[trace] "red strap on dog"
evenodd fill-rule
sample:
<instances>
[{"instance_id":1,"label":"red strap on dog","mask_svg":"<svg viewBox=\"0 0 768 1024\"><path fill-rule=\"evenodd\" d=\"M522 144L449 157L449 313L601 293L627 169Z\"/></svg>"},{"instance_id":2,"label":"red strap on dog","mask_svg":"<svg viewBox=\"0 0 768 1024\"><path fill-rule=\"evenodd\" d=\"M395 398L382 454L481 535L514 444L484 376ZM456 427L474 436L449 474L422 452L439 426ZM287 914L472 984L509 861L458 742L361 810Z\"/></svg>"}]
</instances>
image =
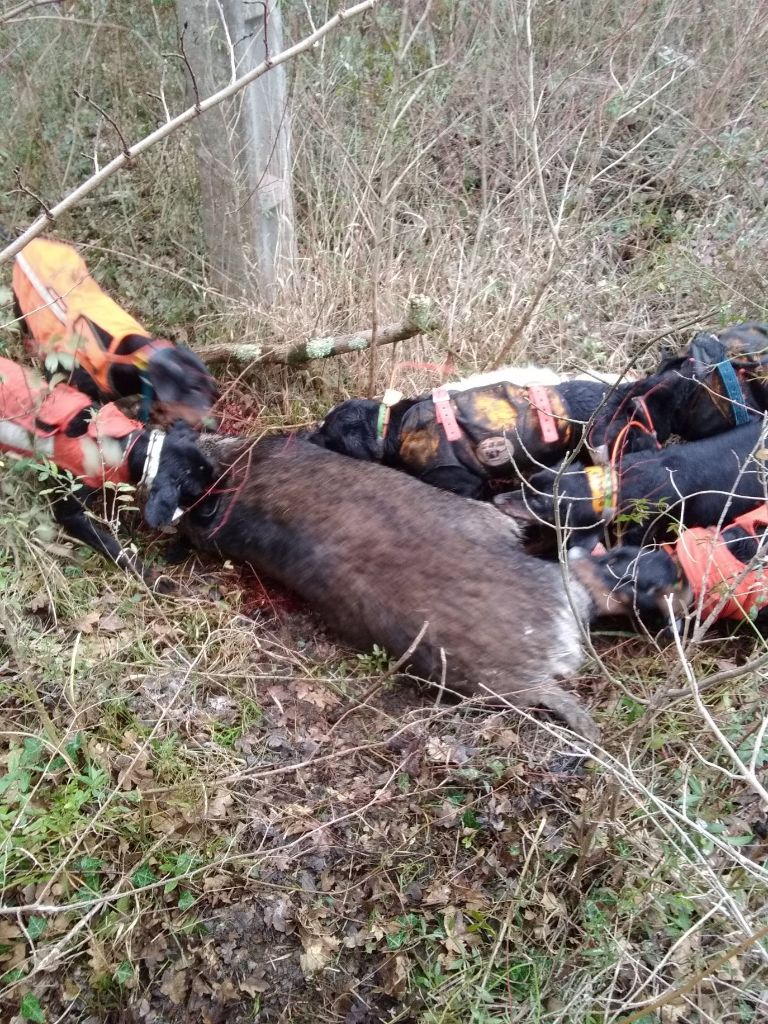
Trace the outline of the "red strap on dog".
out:
<instances>
[{"instance_id":1,"label":"red strap on dog","mask_svg":"<svg viewBox=\"0 0 768 1024\"><path fill-rule=\"evenodd\" d=\"M543 442L548 443L555 443L560 439L556 420L553 414L546 387L538 385L531 385L528 389L530 403L537 411Z\"/></svg>"},{"instance_id":2,"label":"red strap on dog","mask_svg":"<svg viewBox=\"0 0 768 1024\"><path fill-rule=\"evenodd\" d=\"M443 427L447 440L451 442L459 440L462 436L462 432L457 421L450 400L450 395L445 387L433 389L432 396L437 422Z\"/></svg>"},{"instance_id":3,"label":"red strap on dog","mask_svg":"<svg viewBox=\"0 0 768 1024\"><path fill-rule=\"evenodd\" d=\"M692 528L684 531L674 546L674 554L690 584L697 602L701 599L702 611L705 618L718 608L718 618L740 620L752 618L768 603L768 577L764 568L759 566L749 571L730 551L715 528ZM768 520L766 505L737 519L731 525L737 525L754 534L754 523L765 525Z\"/></svg>"},{"instance_id":4,"label":"red strap on dog","mask_svg":"<svg viewBox=\"0 0 768 1024\"><path fill-rule=\"evenodd\" d=\"M756 527L768 527L768 503L764 503L755 509L740 516L734 519L730 526L735 526L743 529L754 537Z\"/></svg>"}]
</instances>

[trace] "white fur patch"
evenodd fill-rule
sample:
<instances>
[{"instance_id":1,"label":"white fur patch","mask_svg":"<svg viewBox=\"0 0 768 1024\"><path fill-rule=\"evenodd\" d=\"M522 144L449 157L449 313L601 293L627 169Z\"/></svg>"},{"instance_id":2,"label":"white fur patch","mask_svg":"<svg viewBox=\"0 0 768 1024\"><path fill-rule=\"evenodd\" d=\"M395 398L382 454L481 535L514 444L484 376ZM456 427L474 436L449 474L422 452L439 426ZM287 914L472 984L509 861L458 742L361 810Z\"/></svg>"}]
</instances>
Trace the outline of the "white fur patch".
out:
<instances>
[{"instance_id":1,"label":"white fur patch","mask_svg":"<svg viewBox=\"0 0 768 1024\"><path fill-rule=\"evenodd\" d=\"M518 387L529 387L538 385L553 386L566 382L579 380L596 382L612 385L622 382L637 379L635 374L626 375L589 370L576 374L560 374L545 368L530 365L521 367L509 366L483 374L475 374L461 380L445 384L447 391L456 392L503 383L508 383Z\"/></svg>"},{"instance_id":2,"label":"white fur patch","mask_svg":"<svg viewBox=\"0 0 768 1024\"><path fill-rule=\"evenodd\" d=\"M486 373L473 375L458 381L445 384L447 391L460 392L475 388L489 386L501 383L507 383L520 387L528 387L538 385L553 386L562 382L565 378L547 369L534 366L515 367L510 366Z\"/></svg>"}]
</instances>

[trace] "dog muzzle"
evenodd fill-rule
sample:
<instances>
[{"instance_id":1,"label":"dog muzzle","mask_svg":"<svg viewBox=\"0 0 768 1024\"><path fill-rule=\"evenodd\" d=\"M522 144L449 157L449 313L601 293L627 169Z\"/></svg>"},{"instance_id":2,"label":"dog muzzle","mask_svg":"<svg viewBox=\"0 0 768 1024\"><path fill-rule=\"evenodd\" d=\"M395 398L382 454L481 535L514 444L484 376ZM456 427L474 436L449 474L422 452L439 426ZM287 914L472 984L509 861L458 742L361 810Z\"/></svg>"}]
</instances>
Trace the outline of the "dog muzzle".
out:
<instances>
[{"instance_id":1,"label":"dog muzzle","mask_svg":"<svg viewBox=\"0 0 768 1024\"><path fill-rule=\"evenodd\" d=\"M138 487L150 491L158 473L162 452L166 438L164 431L154 430L150 432L143 470ZM185 512L178 506L172 517L171 522L175 523Z\"/></svg>"}]
</instances>

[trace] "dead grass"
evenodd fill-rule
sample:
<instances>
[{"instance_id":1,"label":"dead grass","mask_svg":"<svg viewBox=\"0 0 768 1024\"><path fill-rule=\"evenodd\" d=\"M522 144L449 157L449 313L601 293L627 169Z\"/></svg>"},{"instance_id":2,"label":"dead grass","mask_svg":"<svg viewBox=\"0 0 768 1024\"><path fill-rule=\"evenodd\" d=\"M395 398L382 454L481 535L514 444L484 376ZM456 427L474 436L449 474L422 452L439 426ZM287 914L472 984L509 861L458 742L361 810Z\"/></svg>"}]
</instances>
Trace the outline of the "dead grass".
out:
<instances>
[{"instance_id":1,"label":"dead grass","mask_svg":"<svg viewBox=\"0 0 768 1024\"><path fill-rule=\"evenodd\" d=\"M232 568L209 565L176 570L189 594L162 601L52 535L35 477L4 471L0 495L2 618L0 668L3 744L0 950L4 1013L32 1021L413 1021L419 1024L616 1021L664 995L669 1003L642 1020L758 1023L767 1013L764 943L711 966L766 919L766 830L758 783L764 775L765 670L745 671L705 694L705 714L691 697L662 697L689 684L676 650L633 636L597 638L601 661L576 684L604 726L605 751L584 779L545 774L542 753L566 742L548 729L460 705L435 705L434 693L391 681L369 696L387 661L340 650L300 608ZM384 6L373 20L349 27L291 70L301 276L294 293L269 311L227 303L206 284L190 139L172 138L65 219L60 233L88 245L87 259L102 281L147 322L197 344L338 332L397 317L413 290L431 294L442 311L439 333L378 354L373 384L417 389L434 382L428 370L397 370L398 361L454 362L459 372L487 367L500 355L562 368L652 366L659 354L648 340L698 315L709 325L765 315L765 13L761 5L687 0L549 4L417 0ZM115 151L111 129L69 87L94 96L136 138L182 100L171 4L78 2L41 10L3 28L3 179L18 164L24 185L46 198L62 193ZM370 363L364 355L232 381L227 398L232 424L307 423L340 398L366 391ZM748 661L756 642L710 637L686 653L699 680ZM0 199L0 221L16 230L40 211L28 193ZM284 15L295 38L327 5L287 2ZM726 743L756 778L740 778Z\"/></svg>"}]
</instances>

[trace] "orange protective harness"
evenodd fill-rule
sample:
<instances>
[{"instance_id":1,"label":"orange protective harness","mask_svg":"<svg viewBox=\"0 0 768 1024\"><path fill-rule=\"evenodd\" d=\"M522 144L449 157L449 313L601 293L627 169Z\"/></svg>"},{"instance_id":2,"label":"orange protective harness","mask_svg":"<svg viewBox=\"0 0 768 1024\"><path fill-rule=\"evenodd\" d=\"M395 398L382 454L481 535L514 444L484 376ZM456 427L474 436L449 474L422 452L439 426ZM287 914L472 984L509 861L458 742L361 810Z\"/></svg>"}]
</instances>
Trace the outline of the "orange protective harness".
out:
<instances>
[{"instance_id":1,"label":"orange protective harness","mask_svg":"<svg viewBox=\"0 0 768 1024\"><path fill-rule=\"evenodd\" d=\"M768 570L759 567L745 572L746 566L733 555L721 538L716 528L692 528L684 531L674 545L665 546L666 550L677 559L691 586L697 603L701 600L702 615L706 618L722 604L717 617L724 619L753 619L768 602ZM729 525L739 527L754 537L756 527L768 527L768 504L763 504L756 509L737 518Z\"/></svg>"},{"instance_id":2,"label":"orange protective harness","mask_svg":"<svg viewBox=\"0 0 768 1024\"><path fill-rule=\"evenodd\" d=\"M0 357L0 449L26 455L44 455L92 488L108 483L129 483L128 449L123 442L131 433L144 431L142 424L125 416L113 403L100 407L93 407L92 399L66 384L60 383L52 388L36 374L5 358ZM95 410L86 433L78 437L67 437L66 430L73 419L91 407Z\"/></svg>"},{"instance_id":3,"label":"orange protective harness","mask_svg":"<svg viewBox=\"0 0 768 1024\"><path fill-rule=\"evenodd\" d=\"M173 347L171 342L153 339L146 329L108 296L90 274L84 261L72 246L52 239L34 239L15 258L12 278L13 290L30 332L43 357L53 353L66 353L92 377L104 395L113 394L109 370L115 364L132 365L139 369L145 368L151 350ZM147 345L127 356L117 353L127 335L137 335L147 339ZM110 338L107 347L95 327L99 328Z\"/></svg>"}]
</instances>

